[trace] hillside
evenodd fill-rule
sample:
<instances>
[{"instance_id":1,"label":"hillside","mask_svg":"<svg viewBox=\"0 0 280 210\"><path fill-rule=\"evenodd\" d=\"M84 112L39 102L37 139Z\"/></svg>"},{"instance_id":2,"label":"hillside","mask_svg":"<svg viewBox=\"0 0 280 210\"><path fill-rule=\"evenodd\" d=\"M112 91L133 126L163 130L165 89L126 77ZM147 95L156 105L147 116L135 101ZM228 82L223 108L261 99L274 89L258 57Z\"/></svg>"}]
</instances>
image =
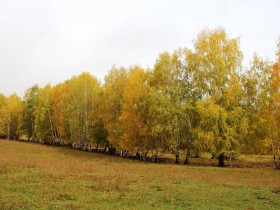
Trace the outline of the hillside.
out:
<instances>
[{"instance_id":1,"label":"hillside","mask_svg":"<svg viewBox=\"0 0 280 210\"><path fill-rule=\"evenodd\" d=\"M277 209L280 205L280 184L278 180L280 176L279 171L272 168L227 168L195 166L186 166L171 164L161 164L145 163L128 159L96 153L88 153L61 147L53 147L37 144L0 140L0 209L56 209L151 209L187 209L207 209L211 208L220 209Z\"/></svg>"}]
</instances>

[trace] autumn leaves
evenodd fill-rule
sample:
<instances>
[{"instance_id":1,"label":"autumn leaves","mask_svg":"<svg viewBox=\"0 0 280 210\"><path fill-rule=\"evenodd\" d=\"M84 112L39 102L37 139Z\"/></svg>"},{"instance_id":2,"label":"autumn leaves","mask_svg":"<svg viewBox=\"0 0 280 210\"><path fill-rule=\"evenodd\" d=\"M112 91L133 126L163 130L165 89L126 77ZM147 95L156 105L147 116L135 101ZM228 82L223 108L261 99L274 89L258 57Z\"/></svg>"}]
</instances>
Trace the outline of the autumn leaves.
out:
<instances>
[{"instance_id":1,"label":"autumn leaves","mask_svg":"<svg viewBox=\"0 0 280 210\"><path fill-rule=\"evenodd\" d=\"M87 145L88 149L108 146L125 151L136 153L143 159L151 151L156 161L158 152L162 150L170 152L176 156L176 163L182 150L187 154L185 163L188 163L191 155L199 156L203 152L211 152L215 158L219 156L222 164L224 156L232 156L241 152L264 153L270 152L271 144L278 144L280 117L279 73L280 57L278 48L278 60L274 63L262 59L255 56L248 70L242 64L242 53L239 48L239 39L230 39L223 29L203 30L195 40L193 49L178 49L172 54L165 52L160 55L155 64L154 68L145 70L138 66L133 66L128 69L113 67L105 78L104 86L94 77L88 73L84 73L53 87L49 85L43 88L35 86L27 90L23 101L15 95L8 97L1 95L0 106L0 133L9 138L23 136L43 142L52 141L82 145Z\"/></svg>"}]
</instances>

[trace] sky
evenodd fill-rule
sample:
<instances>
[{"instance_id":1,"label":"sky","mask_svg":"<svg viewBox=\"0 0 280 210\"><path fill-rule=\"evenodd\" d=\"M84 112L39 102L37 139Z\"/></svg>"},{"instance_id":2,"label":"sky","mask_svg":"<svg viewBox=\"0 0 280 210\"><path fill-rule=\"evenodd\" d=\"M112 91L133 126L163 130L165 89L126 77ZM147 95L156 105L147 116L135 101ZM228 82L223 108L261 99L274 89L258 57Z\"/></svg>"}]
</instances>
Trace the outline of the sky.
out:
<instances>
[{"instance_id":1,"label":"sky","mask_svg":"<svg viewBox=\"0 0 280 210\"><path fill-rule=\"evenodd\" d=\"M98 0L0 0L0 93L9 95L15 92L20 96L24 95L25 90L36 84L42 87L49 83L55 85L85 71L89 72L102 82L105 76L113 65L128 67L132 65L139 65L145 68L152 68L159 54L165 51L172 52L178 48L186 47L191 48L194 40L199 32L206 28L213 29L223 26L230 38L240 38L240 47L244 54L244 64L248 66L255 52L261 57L274 61L277 43L280 33L280 0L156 0Z\"/></svg>"}]
</instances>

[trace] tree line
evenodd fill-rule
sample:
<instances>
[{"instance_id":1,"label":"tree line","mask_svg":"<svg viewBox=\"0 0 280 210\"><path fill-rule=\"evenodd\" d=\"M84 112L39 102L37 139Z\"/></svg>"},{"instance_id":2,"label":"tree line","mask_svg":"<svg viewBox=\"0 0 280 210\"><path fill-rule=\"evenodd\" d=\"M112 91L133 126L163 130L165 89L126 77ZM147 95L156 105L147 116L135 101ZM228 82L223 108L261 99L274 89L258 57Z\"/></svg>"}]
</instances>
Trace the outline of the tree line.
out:
<instances>
[{"instance_id":1,"label":"tree line","mask_svg":"<svg viewBox=\"0 0 280 210\"><path fill-rule=\"evenodd\" d=\"M277 46L277 61L271 61L260 58L255 54L249 67L243 67L242 62L243 57L238 38L230 38L222 27L214 30L204 29L194 41L192 48L179 48L172 53L164 52L159 55L152 69L144 69L139 66L132 66L128 68L114 66L105 77L103 85L91 74L86 72L72 78L54 86L48 85L41 87L35 85L27 89L23 98L13 94L9 96L0 95L0 136L9 139L16 139L23 138L41 143L57 145L68 144L77 149L90 150L102 148L109 153L115 153L116 149L120 152L121 156L128 156L134 153L140 160L145 160L147 155L151 153L153 162L158 162L158 152L163 151L172 153L177 164L184 150L184 163L188 164L192 156L199 156L204 152L208 152L219 159L219 165L224 167L224 160L226 156L231 157L241 153L274 154L276 166L280 167L279 160L280 94L280 40Z\"/></svg>"}]
</instances>

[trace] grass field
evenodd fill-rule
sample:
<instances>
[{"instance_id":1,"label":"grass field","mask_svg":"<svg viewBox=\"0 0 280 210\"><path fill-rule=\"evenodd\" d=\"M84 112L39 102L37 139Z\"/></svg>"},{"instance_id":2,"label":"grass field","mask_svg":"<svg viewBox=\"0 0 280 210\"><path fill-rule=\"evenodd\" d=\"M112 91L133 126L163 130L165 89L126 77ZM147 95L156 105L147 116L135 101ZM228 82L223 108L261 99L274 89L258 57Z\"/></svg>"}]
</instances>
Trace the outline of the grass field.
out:
<instances>
[{"instance_id":1,"label":"grass field","mask_svg":"<svg viewBox=\"0 0 280 210\"><path fill-rule=\"evenodd\" d=\"M67 148L46 146L37 144L0 140L0 209L280 209L280 172L271 167L235 168L221 168L213 166L189 166L170 164L159 164L147 163L96 153L88 153L74 150Z\"/></svg>"}]
</instances>

